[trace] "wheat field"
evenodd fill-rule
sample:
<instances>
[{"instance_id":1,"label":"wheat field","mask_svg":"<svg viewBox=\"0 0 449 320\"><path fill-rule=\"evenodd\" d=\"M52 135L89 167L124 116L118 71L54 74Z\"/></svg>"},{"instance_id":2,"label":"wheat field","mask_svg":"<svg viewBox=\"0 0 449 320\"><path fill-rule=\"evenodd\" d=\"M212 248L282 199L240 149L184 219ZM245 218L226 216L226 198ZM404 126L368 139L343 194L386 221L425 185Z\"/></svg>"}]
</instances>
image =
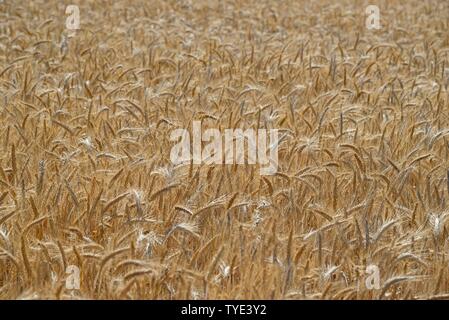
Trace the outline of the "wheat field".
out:
<instances>
[{"instance_id":1,"label":"wheat field","mask_svg":"<svg viewBox=\"0 0 449 320\"><path fill-rule=\"evenodd\" d=\"M373 1L347 0L176 1L172 0L34 1L2 0L0 4L0 299L449 299L448 241L449 191L449 1L440 0ZM261 176L257 165L172 164L170 132L177 128L187 128L200 119L204 128L276 128L284 135L279 147L279 166L276 175ZM372 3L380 8L380 29L367 29L365 8ZM67 5L79 6L80 29L67 29ZM79 289L67 285L73 270L79 270ZM367 282L377 269L378 283L373 289Z\"/></svg>"}]
</instances>

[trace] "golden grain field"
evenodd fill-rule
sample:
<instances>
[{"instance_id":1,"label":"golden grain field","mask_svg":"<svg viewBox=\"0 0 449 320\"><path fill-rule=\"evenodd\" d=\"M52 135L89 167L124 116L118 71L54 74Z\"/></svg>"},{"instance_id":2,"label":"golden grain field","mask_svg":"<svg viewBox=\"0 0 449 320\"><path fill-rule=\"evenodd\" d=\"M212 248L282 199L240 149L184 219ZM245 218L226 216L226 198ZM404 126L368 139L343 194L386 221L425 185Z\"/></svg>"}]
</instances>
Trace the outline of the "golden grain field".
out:
<instances>
[{"instance_id":1,"label":"golden grain field","mask_svg":"<svg viewBox=\"0 0 449 320\"><path fill-rule=\"evenodd\" d=\"M6 0L0 1L0 299L449 299L449 234L447 224L449 213L449 2L444 0L309 1L305 0L216 1L202 0L112 0L34 1ZM258 165L174 165L170 159L172 129L190 127L200 119L204 128L276 128L285 136L279 146L279 166L276 175L260 175ZM379 6L381 29L367 29L365 8L371 4ZM79 6L80 30L67 29L67 5ZM79 289L68 286L73 269L79 271ZM378 272L378 287L369 287L368 281L374 267Z\"/></svg>"}]
</instances>

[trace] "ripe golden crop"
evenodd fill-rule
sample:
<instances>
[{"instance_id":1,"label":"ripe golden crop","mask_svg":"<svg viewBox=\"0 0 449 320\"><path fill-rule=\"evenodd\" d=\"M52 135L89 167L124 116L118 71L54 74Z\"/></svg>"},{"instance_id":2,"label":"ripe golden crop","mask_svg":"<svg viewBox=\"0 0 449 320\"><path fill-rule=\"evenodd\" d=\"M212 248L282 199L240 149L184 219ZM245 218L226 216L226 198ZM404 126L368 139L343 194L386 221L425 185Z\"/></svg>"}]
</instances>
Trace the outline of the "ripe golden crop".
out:
<instances>
[{"instance_id":1,"label":"ripe golden crop","mask_svg":"<svg viewBox=\"0 0 449 320\"><path fill-rule=\"evenodd\" d=\"M28 1L4 0L0 5L0 299L410 299L449 298L448 243L449 162L449 2L410 0L379 1L380 29L367 29L365 1L290 0L232 1L117 0L73 1L72 6L57 0ZM169 155L176 142L169 140L174 129L191 130L194 121L200 122L203 129L277 129L283 138L279 144L277 173L261 176L258 163L195 163L173 164Z\"/></svg>"}]
</instances>

